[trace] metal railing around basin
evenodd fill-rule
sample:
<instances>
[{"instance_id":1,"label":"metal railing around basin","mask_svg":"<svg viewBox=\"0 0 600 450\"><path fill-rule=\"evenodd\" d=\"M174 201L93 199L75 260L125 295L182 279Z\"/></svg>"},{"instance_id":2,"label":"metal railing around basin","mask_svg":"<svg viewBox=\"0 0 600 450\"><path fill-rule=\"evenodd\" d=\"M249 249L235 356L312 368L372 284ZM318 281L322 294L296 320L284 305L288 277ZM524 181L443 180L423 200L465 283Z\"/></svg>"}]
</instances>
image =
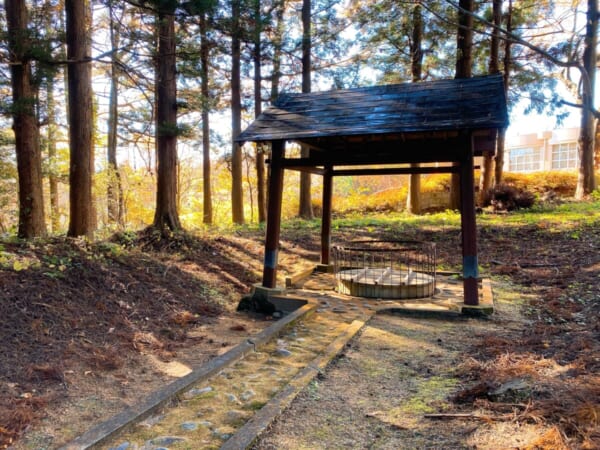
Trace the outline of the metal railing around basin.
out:
<instances>
[{"instance_id":1,"label":"metal railing around basin","mask_svg":"<svg viewBox=\"0 0 600 450\"><path fill-rule=\"evenodd\" d=\"M333 246L332 253L338 292L354 296L371 298L394 299L425 298L434 295L436 274L436 247L434 243L418 241L354 241L348 244Z\"/></svg>"}]
</instances>

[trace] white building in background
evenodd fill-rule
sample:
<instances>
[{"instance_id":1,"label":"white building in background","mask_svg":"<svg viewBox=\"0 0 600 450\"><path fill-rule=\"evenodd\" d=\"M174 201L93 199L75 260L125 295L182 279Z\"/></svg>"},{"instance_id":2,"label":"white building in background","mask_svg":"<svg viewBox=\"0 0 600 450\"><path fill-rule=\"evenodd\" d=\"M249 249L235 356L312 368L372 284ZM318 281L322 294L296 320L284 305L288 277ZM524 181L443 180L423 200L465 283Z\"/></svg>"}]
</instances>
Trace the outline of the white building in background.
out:
<instances>
[{"instance_id":1,"label":"white building in background","mask_svg":"<svg viewBox=\"0 0 600 450\"><path fill-rule=\"evenodd\" d=\"M558 170L575 170L578 166L578 146L579 128L567 128L550 131L507 137L505 149L504 172L528 172Z\"/></svg>"}]
</instances>

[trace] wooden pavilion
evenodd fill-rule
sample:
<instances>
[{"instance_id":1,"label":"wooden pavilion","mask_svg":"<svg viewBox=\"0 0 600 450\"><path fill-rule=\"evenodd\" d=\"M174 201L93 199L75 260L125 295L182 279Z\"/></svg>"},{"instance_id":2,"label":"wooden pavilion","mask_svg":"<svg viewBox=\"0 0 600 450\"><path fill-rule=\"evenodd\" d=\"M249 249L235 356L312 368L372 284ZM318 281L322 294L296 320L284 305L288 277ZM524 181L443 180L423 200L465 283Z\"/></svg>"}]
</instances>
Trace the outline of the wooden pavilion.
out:
<instances>
[{"instance_id":1,"label":"wooden pavilion","mask_svg":"<svg viewBox=\"0 0 600 450\"><path fill-rule=\"evenodd\" d=\"M460 178L464 305L479 305L474 180L474 157L494 152L498 131L509 125L502 75L493 75L472 78L410 83L311 93L284 94L236 138L238 142L270 143L271 147L267 226L262 287L275 289L278 254L284 169L304 171L323 176L321 244L321 264L330 265L330 243L333 176L425 173L458 173ZM286 157L285 141L293 141L310 148L309 157ZM416 163L438 163L414 167L409 166Z\"/></svg>"}]
</instances>

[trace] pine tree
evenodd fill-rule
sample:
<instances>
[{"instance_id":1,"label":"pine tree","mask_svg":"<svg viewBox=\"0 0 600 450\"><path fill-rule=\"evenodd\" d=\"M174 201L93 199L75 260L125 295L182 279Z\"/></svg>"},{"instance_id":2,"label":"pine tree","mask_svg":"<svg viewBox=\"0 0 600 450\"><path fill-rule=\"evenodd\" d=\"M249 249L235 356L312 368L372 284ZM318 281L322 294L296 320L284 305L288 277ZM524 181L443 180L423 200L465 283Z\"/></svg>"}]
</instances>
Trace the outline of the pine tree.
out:
<instances>
[{"instance_id":1,"label":"pine tree","mask_svg":"<svg viewBox=\"0 0 600 450\"><path fill-rule=\"evenodd\" d=\"M39 129L35 109L35 89L33 85L30 52L30 38L28 28L28 12L25 0L7 0L5 3L11 59L12 105L13 127L15 138L19 185L19 218L18 233L19 237L30 238L46 234L42 188L41 152L39 141Z\"/></svg>"},{"instance_id":2,"label":"pine tree","mask_svg":"<svg viewBox=\"0 0 600 450\"><path fill-rule=\"evenodd\" d=\"M593 109L595 90L595 80L597 61L598 27L598 19L599 13L597 0L587 0L586 29L584 41L583 64L581 88L581 101L582 105L580 134L579 139L579 151L580 161L576 194L576 198L581 199L590 194L596 189L596 184L594 168L594 153L595 119Z\"/></svg>"},{"instance_id":3,"label":"pine tree","mask_svg":"<svg viewBox=\"0 0 600 450\"><path fill-rule=\"evenodd\" d=\"M241 29L240 25L241 5L241 0L231 0L232 22L231 59L232 57L231 74L231 101L232 123L232 150L231 159L232 181L232 191L231 195L232 203L232 219L235 224L244 224L244 216L242 178L242 151L240 145L234 140L241 132L241 77L240 73L241 57Z\"/></svg>"},{"instance_id":4,"label":"pine tree","mask_svg":"<svg viewBox=\"0 0 600 450\"><path fill-rule=\"evenodd\" d=\"M70 174L69 178L70 192L70 218L68 236L86 236L91 237L95 228L95 213L92 192L94 166L92 85L91 68L91 5L89 0L65 0L68 71L68 111L70 155Z\"/></svg>"},{"instance_id":5,"label":"pine tree","mask_svg":"<svg viewBox=\"0 0 600 450\"><path fill-rule=\"evenodd\" d=\"M422 74L423 51L422 47L423 33L423 24L421 6L417 4L413 7L412 18L412 29L410 46L411 64L412 81L417 82L421 80ZM420 193L420 174L411 174L409 180L409 186L407 198L407 210L414 214L420 214L421 210ZM411 167L418 168L419 164L411 164Z\"/></svg>"},{"instance_id":6,"label":"pine tree","mask_svg":"<svg viewBox=\"0 0 600 450\"><path fill-rule=\"evenodd\" d=\"M109 24L108 23L111 48L110 81L110 88L108 113L107 160L108 178L107 195L107 201L108 217L111 222L123 225L123 193L117 159L119 108L118 102L120 70L119 71L118 51L120 40L120 28L118 25L119 21L115 20L115 11L112 2L108 2L108 6Z\"/></svg>"},{"instance_id":7,"label":"pine tree","mask_svg":"<svg viewBox=\"0 0 600 450\"><path fill-rule=\"evenodd\" d=\"M460 0L459 4L457 36L456 54L457 52L456 63L455 78L468 78L472 76L473 55L473 17L467 13L474 12L474 4L473 0ZM450 209L458 209L460 206L460 175L454 172L451 177L450 198Z\"/></svg>"},{"instance_id":8,"label":"pine tree","mask_svg":"<svg viewBox=\"0 0 600 450\"><path fill-rule=\"evenodd\" d=\"M491 188L492 182L493 163L494 161L492 154L486 152L483 156L483 163L481 169L479 188L479 203L483 204L487 191ZM500 33L498 28L493 28L490 45L489 70L489 74L496 74L500 73L499 55L500 41ZM500 27L502 23L502 0L493 0L493 10L492 14L493 20L493 24L497 27ZM498 147L498 141L495 146Z\"/></svg>"},{"instance_id":9,"label":"pine tree","mask_svg":"<svg viewBox=\"0 0 600 450\"><path fill-rule=\"evenodd\" d=\"M253 54L254 76L254 100L255 118L261 114L262 110L262 76L261 72L262 58L262 53L261 36L263 20L261 10L261 0L254 0L254 45ZM263 223L266 219L267 214L266 205L266 177L264 151L260 144L256 144L256 162L257 184L257 199L258 219L259 223Z\"/></svg>"},{"instance_id":10,"label":"pine tree","mask_svg":"<svg viewBox=\"0 0 600 450\"><path fill-rule=\"evenodd\" d=\"M301 13L302 17L302 92L307 93L311 92L311 74L312 70L311 63L311 49L312 45L311 30L311 0L303 0ZM300 179L300 183L299 216L306 219L312 219L314 215L312 207L311 190L311 174L307 172L301 172ZM303 145L301 148L301 157L309 157L309 149Z\"/></svg>"},{"instance_id":11,"label":"pine tree","mask_svg":"<svg viewBox=\"0 0 600 450\"><path fill-rule=\"evenodd\" d=\"M181 229L177 206L177 137L178 133L177 120L177 86L176 63L175 10L175 2L161 2L158 5L156 20L157 38L157 61L155 94L156 102L156 142L157 164L157 184L156 205L153 226L162 231L168 230L175 231Z\"/></svg>"}]
</instances>

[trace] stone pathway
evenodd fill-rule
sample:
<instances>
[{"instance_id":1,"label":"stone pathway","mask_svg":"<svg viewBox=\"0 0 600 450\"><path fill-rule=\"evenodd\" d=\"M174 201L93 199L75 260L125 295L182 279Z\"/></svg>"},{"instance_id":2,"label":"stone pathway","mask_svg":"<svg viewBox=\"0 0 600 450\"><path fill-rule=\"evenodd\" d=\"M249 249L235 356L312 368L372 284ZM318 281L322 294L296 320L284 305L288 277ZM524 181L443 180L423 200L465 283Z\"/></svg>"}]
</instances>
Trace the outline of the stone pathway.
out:
<instances>
[{"instance_id":1,"label":"stone pathway","mask_svg":"<svg viewBox=\"0 0 600 450\"><path fill-rule=\"evenodd\" d=\"M150 450L203 448L208 449L218 448L227 440L305 367L311 363L320 353L356 319L366 321L375 312L375 308L368 302L355 303L331 293L323 293L315 296L319 305L316 312L292 325L279 336L207 381L193 387L181 395L175 404L141 422L102 447L117 450Z\"/></svg>"},{"instance_id":2,"label":"stone pathway","mask_svg":"<svg viewBox=\"0 0 600 450\"><path fill-rule=\"evenodd\" d=\"M281 403L280 409L284 409L287 403L277 399L291 386L296 386L292 399L302 388L301 383L308 383L306 368L325 367L328 361L324 361L323 353L332 351L328 346L345 335L349 329L358 330L377 310L400 306L397 302L354 298L333 292L332 276L316 273L297 289L288 289L288 294L318 303L315 311L285 328L283 332L216 375L189 388L168 405L141 422L132 425L99 448L117 450L214 449L221 448L235 434L246 429L251 421L263 407L274 400ZM441 302L447 302L449 298L456 296L456 283L451 282L438 290L442 295ZM348 340L343 340L336 352L345 344Z\"/></svg>"}]
</instances>

